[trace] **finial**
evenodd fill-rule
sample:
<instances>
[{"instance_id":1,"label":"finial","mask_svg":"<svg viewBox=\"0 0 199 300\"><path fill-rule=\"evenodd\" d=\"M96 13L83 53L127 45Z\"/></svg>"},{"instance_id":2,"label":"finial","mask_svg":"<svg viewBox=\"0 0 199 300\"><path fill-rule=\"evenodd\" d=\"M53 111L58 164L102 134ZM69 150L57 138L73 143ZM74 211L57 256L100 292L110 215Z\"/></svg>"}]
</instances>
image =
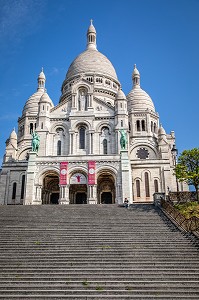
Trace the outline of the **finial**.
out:
<instances>
[{"instance_id":1,"label":"finial","mask_svg":"<svg viewBox=\"0 0 199 300\"><path fill-rule=\"evenodd\" d=\"M136 64L134 64L134 70L136 68Z\"/></svg>"},{"instance_id":2,"label":"finial","mask_svg":"<svg viewBox=\"0 0 199 300\"><path fill-rule=\"evenodd\" d=\"M91 24L92 26L93 24L93 19L90 20Z\"/></svg>"},{"instance_id":3,"label":"finial","mask_svg":"<svg viewBox=\"0 0 199 300\"><path fill-rule=\"evenodd\" d=\"M41 71L43 72L43 66Z\"/></svg>"}]
</instances>

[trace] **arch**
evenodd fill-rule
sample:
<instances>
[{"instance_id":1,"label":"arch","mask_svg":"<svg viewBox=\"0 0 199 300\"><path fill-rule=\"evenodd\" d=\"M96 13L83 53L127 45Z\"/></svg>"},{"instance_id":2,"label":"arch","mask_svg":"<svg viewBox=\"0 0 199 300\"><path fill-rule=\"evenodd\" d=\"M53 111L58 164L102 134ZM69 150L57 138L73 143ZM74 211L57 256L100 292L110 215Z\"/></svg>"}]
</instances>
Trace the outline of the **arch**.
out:
<instances>
[{"instance_id":1,"label":"arch","mask_svg":"<svg viewBox=\"0 0 199 300\"><path fill-rule=\"evenodd\" d=\"M51 171L45 173L43 177L42 184L42 204L58 204L59 202L59 175L55 172L51 170Z\"/></svg>"},{"instance_id":2,"label":"arch","mask_svg":"<svg viewBox=\"0 0 199 300\"><path fill-rule=\"evenodd\" d=\"M68 126L67 125L60 122L56 122L58 123L52 125L50 129L51 134L52 133L56 133L56 130L59 128L63 129L63 134L65 135L68 131Z\"/></svg>"},{"instance_id":3,"label":"arch","mask_svg":"<svg viewBox=\"0 0 199 300\"><path fill-rule=\"evenodd\" d=\"M141 123L142 131L146 131L145 120L142 120Z\"/></svg>"},{"instance_id":4,"label":"arch","mask_svg":"<svg viewBox=\"0 0 199 300\"><path fill-rule=\"evenodd\" d=\"M154 192L157 193L159 192L159 188L158 181L157 179L154 179Z\"/></svg>"},{"instance_id":5,"label":"arch","mask_svg":"<svg viewBox=\"0 0 199 300\"><path fill-rule=\"evenodd\" d=\"M137 198L141 197L140 183L140 180L136 179L136 194Z\"/></svg>"},{"instance_id":6,"label":"arch","mask_svg":"<svg viewBox=\"0 0 199 300\"><path fill-rule=\"evenodd\" d=\"M61 147L62 149L62 144L61 140L58 140L57 143L57 155L60 156L61 156L61 151L62 153L61 149L62 151Z\"/></svg>"},{"instance_id":7,"label":"arch","mask_svg":"<svg viewBox=\"0 0 199 300\"><path fill-rule=\"evenodd\" d=\"M16 198L16 197L17 183L15 182L13 182L12 189L12 200L15 200Z\"/></svg>"},{"instance_id":8,"label":"arch","mask_svg":"<svg viewBox=\"0 0 199 300\"><path fill-rule=\"evenodd\" d=\"M148 172L146 172L144 173L145 183L145 193L147 198L150 197L150 191L149 180L149 176Z\"/></svg>"},{"instance_id":9,"label":"arch","mask_svg":"<svg viewBox=\"0 0 199 300\"><path fill-rule=\"evenodd\" d=\"M29 152L31 151L31 147L27 147L27 148L21 150L21 152L19 152L18 156L18 160L28 160Z\"/></svg>"},{"instance_id":10,"label":"arch","mask_svg":"<svg viewBox=\"0 0 199 300\"><path fill-rule=\"evenodd\" d=\"M91 123L89 121L85 120L83 122L78 120L73 124L72 128L71 126L71 131L78 131L79 127L81 126L85 126L87 130L91 130L92 128Z\"/></svg>"},{"instance_id":11,"label":"arch","mask_svg":"<svg viewBox=\"0 0 199 300\"><path fill-rule=\"evenodd\" d=\"M116 191L116 183L115 176L113 176L112 172L111 172L107 169L103 169L98 173L97 180L97 203L104 204L111 204L115 203Z\"/></svg>"},{"instance_id":12,"label":"arch","mask_svg":"<svg viewBox=\"0 0 199 300\"><path fill-rule=\"evenodd\" d=\"M100 133L101 132L103 127L108 127L111 134L113 132L114 128L114 124L111 123L107 121L101 121L96 127L96 131Z\"/></svg>"},{"instance_id":13,"label":"arch","mask_svg":"<svg viewBox=\"0 0 199 300\"><path fill-rule=\"evenodd\" d=\"M42 186L43 182L43 180L47 174L51 174L52 173L57 175L58 177L60 173L59 163L55 168L55 166L47 167L43 167L40 171L36 173L35 181L35 185L39 185Z\"/></svg>"},{"instance_id":14,"label":"arch","mask_svg":"<svg viewBox=\"0 0 199 300\"><path fill-rule=\"evenodd\" d=\"M87 204L87 177L86 170L82 170L82 168L75 168L77 169L72 169L71 173L70 171L69 180L70 185L69 188L69 194L70 204Z\"/></svg>"},{"instance_id":15,"label":"arch","mask_svg":"<svg viewBox=\"0 0 199 300\"><path fill-rule=\"evenodd\" d=\"M103 154L108 154L107 141L107 139L104 139L103 142Z\"/></svg>"},{"instance_id":16,"label":"arch","mask_svg":"<svg viewBox=\"0 0 199 300\"><path fill-rule=\"evenodd\" d=\"M24 173L21 177L21 192L20 199L23 200L24 199L25 189L25 175Z\"/></svg>"},{"instance_id":17,"label":"arch","mask_svg":"<svg viewBox=\"0 0 199 300\"><path fill-rule=\"evenodd\" d=\"M86 147L86 128L84 126L80 126L79 129L79 149L85 149Z\"/></svg>"},{"instance_id":18,"label":"arch","mask_svg":"<svg viewBox=\"0 0 199 300\"><path fill-rule=\"evenodd\" d=\"M136 129L137 131L141 131L140 122L140 120L137 120L136 123Z\"/></svg>"}]
</instances>

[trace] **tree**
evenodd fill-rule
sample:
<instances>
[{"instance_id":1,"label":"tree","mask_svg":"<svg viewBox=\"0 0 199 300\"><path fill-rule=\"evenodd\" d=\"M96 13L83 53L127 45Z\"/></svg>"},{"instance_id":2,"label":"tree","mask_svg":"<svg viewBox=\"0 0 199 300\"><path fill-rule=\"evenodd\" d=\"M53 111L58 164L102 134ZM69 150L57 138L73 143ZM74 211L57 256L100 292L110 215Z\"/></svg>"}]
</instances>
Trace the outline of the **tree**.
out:
<instances>
[{"instance_id":1,"label":"tree","mask_svg":"<svg viewBox=\"0 0 199 300\"><path fill-rule=\"evenodd\" d=\"M194 148L190 150L184 150L178 159L178 162L175 168L175 174L178 180L182 182L183 181L187 183L189 185L193 185L195 188L197 197L197 201L199 201L198 197L199 181L199 148Z\"/></svg>"}]
</instances>

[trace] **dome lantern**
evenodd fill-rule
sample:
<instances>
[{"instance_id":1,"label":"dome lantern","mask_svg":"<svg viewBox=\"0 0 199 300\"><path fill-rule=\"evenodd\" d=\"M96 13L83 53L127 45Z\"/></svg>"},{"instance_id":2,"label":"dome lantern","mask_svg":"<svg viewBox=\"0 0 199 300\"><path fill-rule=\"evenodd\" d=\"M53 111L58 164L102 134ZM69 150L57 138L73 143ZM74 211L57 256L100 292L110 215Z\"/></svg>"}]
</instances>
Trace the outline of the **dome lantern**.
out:
<instances>
[{"instance_id":1,"label":"dome lantern","mask_svg":"<svg viewBox=\"0 0 199 300\"><path fill-rule=\"evenodd\" d=\"M136 65L135 63L134 68L132 76L133 82L133 87L138 86L140 86L140 74L136 66Z\"/></svg>"},{"instance_id":2,"label":"dome lantern","mask_svg":"<svg viewBox=\"0 0 199 300\"><path fill-rule=\"evenodd\" d=\"M90 49L97 50L96 43L96 32L95 27L94 27L92 22L94 21L91 18L91 23L88 29L87 34L87 49Z\"/></svg>"},{"instance_id":3,"label":"dome lantern","mask_svg":"<svg viewBox=\"0 0 199 300\"><path fill-rule=\"evenodd\" d=\"M43 66L42 69L39 75L38 76L38 90L43 89L41 90L45 91L45 83L46 79L45 75L43 71Z\"/></svg>"}]
</instances>

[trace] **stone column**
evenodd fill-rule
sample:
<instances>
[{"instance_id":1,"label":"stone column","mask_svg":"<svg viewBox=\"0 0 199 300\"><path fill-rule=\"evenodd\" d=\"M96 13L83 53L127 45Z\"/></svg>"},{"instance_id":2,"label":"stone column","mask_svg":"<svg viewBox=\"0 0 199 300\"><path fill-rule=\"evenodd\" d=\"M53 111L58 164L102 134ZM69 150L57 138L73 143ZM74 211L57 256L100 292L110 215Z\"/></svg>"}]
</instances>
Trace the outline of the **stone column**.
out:
<instances>
[{"instance_id":1,"label":"stone column","mask_svg":"<svg viewBox=\"0 0 199 300\"><path fill-rule=\"evenodd\" d=\"M41 205L42 203L42 186L39 185L35 187L36 191L35 192L35 198L32 204L37 205Z\"/></svg>"},{"instance_id":2,"label":"stone column","mask_svg":"<svg viewBox=\"0 0 199 300\"><path fill-rule=\"evenodd\" d=\"M36 204L41 204L39 203L34 203L35 201L35 195L36 191L34 183L36 171L36 162L37 154L38 153L30 151L32 152L29 152L29 156L27 172L26 185L25 198L24 203L25 205Z\"/></svg>"},{"instance_id":3,"label":"stone column","mask_svg":"<svg viewBox=\"0 0 199 300\"><path fill-rule=\"evenodd\" d=\"M67 185L60 185L60 191L59 204L69 204L69 186Z\"/></svg>"},{"instance_id":4,"label":"stone column","mask_svg":"<svg viewBox=\"0 0 199 300\"><path fill-rule=\"evenodd\" d=\"M97 204L97 200L96 193L97 185L88 185L87 189L88 191L88 204Z\"/></svg>"},{"instance_id":5,"label":"stone column","mask_svg":"<svg viewBox=\"0 0 199 300\"><path fill-rule=\"evenodd\" d=\"M129 203L133 203L132 183L131 167L129 158L128 157L128 151L126 150L122 150L120 151L121 159L121 166L122 184L122 200L123 202L125 197L126 198L129 200Z\"/></svg>"}]
</instances>

